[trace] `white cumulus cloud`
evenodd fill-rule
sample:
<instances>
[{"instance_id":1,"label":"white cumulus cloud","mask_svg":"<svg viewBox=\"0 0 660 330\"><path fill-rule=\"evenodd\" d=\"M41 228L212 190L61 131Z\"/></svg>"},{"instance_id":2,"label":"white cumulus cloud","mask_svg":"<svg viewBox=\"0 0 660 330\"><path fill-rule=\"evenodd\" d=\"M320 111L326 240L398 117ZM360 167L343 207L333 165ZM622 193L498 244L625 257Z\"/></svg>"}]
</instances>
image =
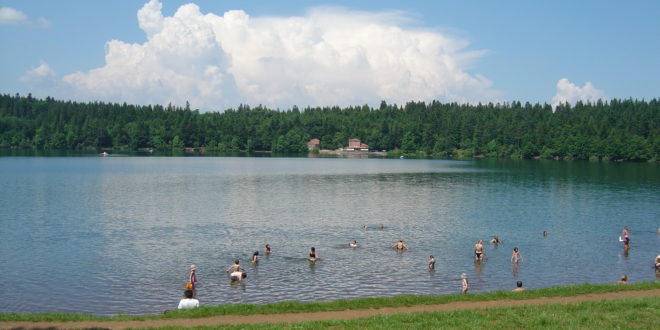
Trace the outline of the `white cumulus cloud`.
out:
<instances>
[{"instance_id":1,"label":"white cumulus cloud","mask_svg":"<svg viewBox=\"0 0 660 330\"><path fill-rule=\"evenodd\" d=\"M20 77L20 81L25 82L40 82L46 80L50 80L55 78L56 74L54 70L50 68L50 67L45 61L41 60L40 65L29 70L22 76Z\"/></svg>"},{"instance_id":2,"label":"white cumulus cloud","mask_svg":"<svg viewBox=\"0 0 660 330\"><path fill-rule=\"evenodd\" d=\"M562 78L556 83L557 92L552 101L554 107L564 103L574 104L578 101L596 103L599 99L603 100L607 100L607 98L602 90L596 89L590 82L586 82L582 88L572 83L566 78Z\"/></svg>"},{"instance_id":3,"label":"white cumulus cloud","mask_svg":"<svg viewBox=\"0 0 660 330\"><path fill-rule=\"evenodd\" d=\"M22 24L29 23L28 17L22 12L18 10L8 7L0 7L0 24L5 25L9 25Z\"/></svg>"},{"instance_id":4,"label":"white cumulus cloud","mask_svg":"<svg viewBox=\"0 0 660 330\"><path fill-rule=\"evenodd\" d=\"M382 100L399 103L415 100L439 99L446 101L469 102L497 100L501 95L487 78L466 72L468 66L483 55L484 51L467 51L468 42L430 30L406 28L406 13L396 12L371 13L324 7L312 9L305 16L252 18L242 10L228 11L221 15L201 12L199 7L192 3L180 6L173 16L163 17L161 2L151 0L137 12L138 24L147 36L147 42L130 44L119 40L106 42L105 65L86 72L76 72L63 77L78 98L136 103L183 104L188 100L195 107L211 110L221 110L243 104L288 108L293 105L306 106L377 104Z\"/></svg>"}]
</instances>

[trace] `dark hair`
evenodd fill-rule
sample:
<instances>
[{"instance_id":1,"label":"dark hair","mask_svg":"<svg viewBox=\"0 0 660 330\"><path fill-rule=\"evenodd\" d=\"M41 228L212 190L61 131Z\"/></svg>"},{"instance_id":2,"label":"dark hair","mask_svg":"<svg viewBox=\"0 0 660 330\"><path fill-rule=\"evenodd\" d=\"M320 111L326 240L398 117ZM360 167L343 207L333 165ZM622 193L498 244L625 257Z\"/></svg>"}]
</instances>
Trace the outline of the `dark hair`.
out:
<instances>
[{"instance_id":1,"label":"dark hair","mask_svg":"<svg viewBox=\"0 0 660 330\"><path fill-rule=\"evenodd\" d=\"M235 261L235 264L239 264L239 260L237 258Z\"/></svg>"},{"instance_id":2,"label":"dark hair","mask_svg":"<svg viewBox=\"0 0 660 330\"><path fill-rule=\"evenodd\" d=\"M184 296L186 299L190 299L193 298L193 291L191 290L185 290L184 292Z\"/></svg>"},{"instance_id":3,"label":"dark hair","mask_svg":"<svg viewBox=\"0 0 660 330\"><path fill-rule=\"evenodd\" d=\"M514 247L513 251L517 252L518 251L518 247Z\"/></svg>"},{"instance_id":4,"label":"dark hair","mask_svg":"<svg viewBox=\"0 0 660 330\"><path fill-rule=\"evenodd\" d=\"M259 255L259 252L257 251L256 250L253 254L253 256L258 255Z\"/></svg>"},{"instance_id":5,"label":"dark hair","mask_svg":"<svg viewBox=\"0 0 660 330\"><path fill-rule=\"evenodd\" d=\"M311 251L315 251L315 247L311 247Z\"/></svg>"},{"instance_id":6,"label":"dark hair","mask_svg":"<svg viewBox=\"0 0 660 330\"><path fill-rule=\"evenodd\" d=\"M517 281L516 285L518 286L516 287L520 287L518 288L522 287L523 284L522 281Z\"/></svg>"},{"instance_id":7,"label":"dark hair","mask_svg":"<svg viewBox=\"0 0 660 330\"><path fill-rule=\"evenodd\" d=\"M243 271L241 277L244 278L248 277L246 276L248 275L244 272Z\"/></svg>"}]
</instances>

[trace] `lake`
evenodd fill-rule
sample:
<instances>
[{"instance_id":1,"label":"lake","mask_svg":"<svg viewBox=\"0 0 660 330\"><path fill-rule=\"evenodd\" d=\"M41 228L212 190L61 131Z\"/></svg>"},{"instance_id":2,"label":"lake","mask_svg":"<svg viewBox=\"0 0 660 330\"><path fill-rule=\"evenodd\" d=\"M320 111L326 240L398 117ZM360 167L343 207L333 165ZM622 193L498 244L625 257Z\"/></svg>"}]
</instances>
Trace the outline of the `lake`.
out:
<instances>
[{"instance_id":1,"label":"lake","mask_svg":"<svg viewBox=\"0 0 660 330\"><path fill-rule=\"evenodd\" d=\"M410 294L453 294L461 292L460 273L468 274L471 293L513 289L519 279L527 289L582 283L615 283L623 273L633 282L657 280L652 261L660 251L660 167L656 164L494 160L456 161L448 160L240 157L104 157L82 155L61 157L0 157L0 276L5 282L0 288L0 312L56 312L104 314L156 314L176 308L186 282L190 265L198 265L198 297L202 305L249 303L261 304L288 300L313 301ZM238 257L249 275L242 285L231 284L224 270ZM478 239L488 240L495 234L504 241L498 246L486 243L486 260L478 264L473 261L473 246ZM254 266L248 261L253 251L261 251L268 242L274 251ZM631 231L631 250L625 254L618 237L624 225ZM510 262L512 248L518 246L525 262L514 267ZM400 254L389 247L402 238L410 249ZM312 265L307 258L312 245L323 259ZM429 254L437 257L435 272L427 269ZM348 242L358 240L359 248L348 248Z\"/></svg>"}]
</instances>

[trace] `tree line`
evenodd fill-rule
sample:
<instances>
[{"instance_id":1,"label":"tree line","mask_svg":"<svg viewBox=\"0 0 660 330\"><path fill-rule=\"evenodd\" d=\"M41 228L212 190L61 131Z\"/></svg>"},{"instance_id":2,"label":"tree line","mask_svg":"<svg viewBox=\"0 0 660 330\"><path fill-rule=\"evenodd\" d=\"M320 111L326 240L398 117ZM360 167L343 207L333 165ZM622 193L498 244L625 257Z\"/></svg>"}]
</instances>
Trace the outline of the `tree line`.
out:
<instances>
[{"instance_id":1,"label":"tree line","mask_svg":"<svg viewBox=\"0 0 660 330\"><path fill-rule=\"evenodd\" d=\"M320 139L322 149L335 149L346 145L349 138L359 138L373 150L388 150L421 157L472 156L494 157L660 161L660 107L657 99L650 100L614 99L608 102L561 104L554 109L547 104L513 102L476 104L410 102L404 105L388 104L383 101L377 109L367 106L293 108L283 111L244 105L221 112L200 112L187 106L136 105L96 102L83 103L28 96L2 94L0 98L0 148L64 149L114 149L131 150L146 149L167 150L189 148L223 151L307 152L307 142L314 137Z\"/></svg>"}]
</instances>

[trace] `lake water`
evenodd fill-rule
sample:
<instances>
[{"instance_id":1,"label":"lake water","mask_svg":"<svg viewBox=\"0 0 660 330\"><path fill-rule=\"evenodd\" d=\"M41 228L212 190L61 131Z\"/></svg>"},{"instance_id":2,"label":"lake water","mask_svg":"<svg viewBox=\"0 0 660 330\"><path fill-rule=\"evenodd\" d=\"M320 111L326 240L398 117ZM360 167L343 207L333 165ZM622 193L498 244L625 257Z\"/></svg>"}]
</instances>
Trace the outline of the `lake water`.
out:
<instances>
[{"instance_id":1,"label":"lake water","mask_svg":"<svg viewBox=\"0 0 660 330\"><path fill-rule=\"evenodd\" d=\"M660 251L660 168L657 164L490 160L470 161L377 159L230 157L77 157L0 157L0 279L0 312L80 312L100 315L129 314L156 314L177 307L191 264L198 265L198 297L203 305L246 303L261 304L288 300L311 301L409 294L451 294L461 292L460 274L468 273L471 293L513 289L519 279L528 289L580 283L614 283L624 273L634 282L657 280L652 261ZM487 240L498 234L504 242L497 247L486 243L487 260L478 265L473 262L473 246L478 239ZM224 271L238 257L249 274L243 285L232 285ZM625 224L631 229L631 250L625 255L617 237ZM265 243L272 245L273 255L263 257L256 267L248 260L253 251L262 250ZM525 262L514 268L509 261L513 248L519 247ZM411 249L399 254L388 247L403 238ZM312 265L306 258L312 245L323 259ZM431 253L437 260L435 272L430 272L425 263ZM352 250L346 244L356 239L361 246Z\"/></svg>"}]
</instances>

